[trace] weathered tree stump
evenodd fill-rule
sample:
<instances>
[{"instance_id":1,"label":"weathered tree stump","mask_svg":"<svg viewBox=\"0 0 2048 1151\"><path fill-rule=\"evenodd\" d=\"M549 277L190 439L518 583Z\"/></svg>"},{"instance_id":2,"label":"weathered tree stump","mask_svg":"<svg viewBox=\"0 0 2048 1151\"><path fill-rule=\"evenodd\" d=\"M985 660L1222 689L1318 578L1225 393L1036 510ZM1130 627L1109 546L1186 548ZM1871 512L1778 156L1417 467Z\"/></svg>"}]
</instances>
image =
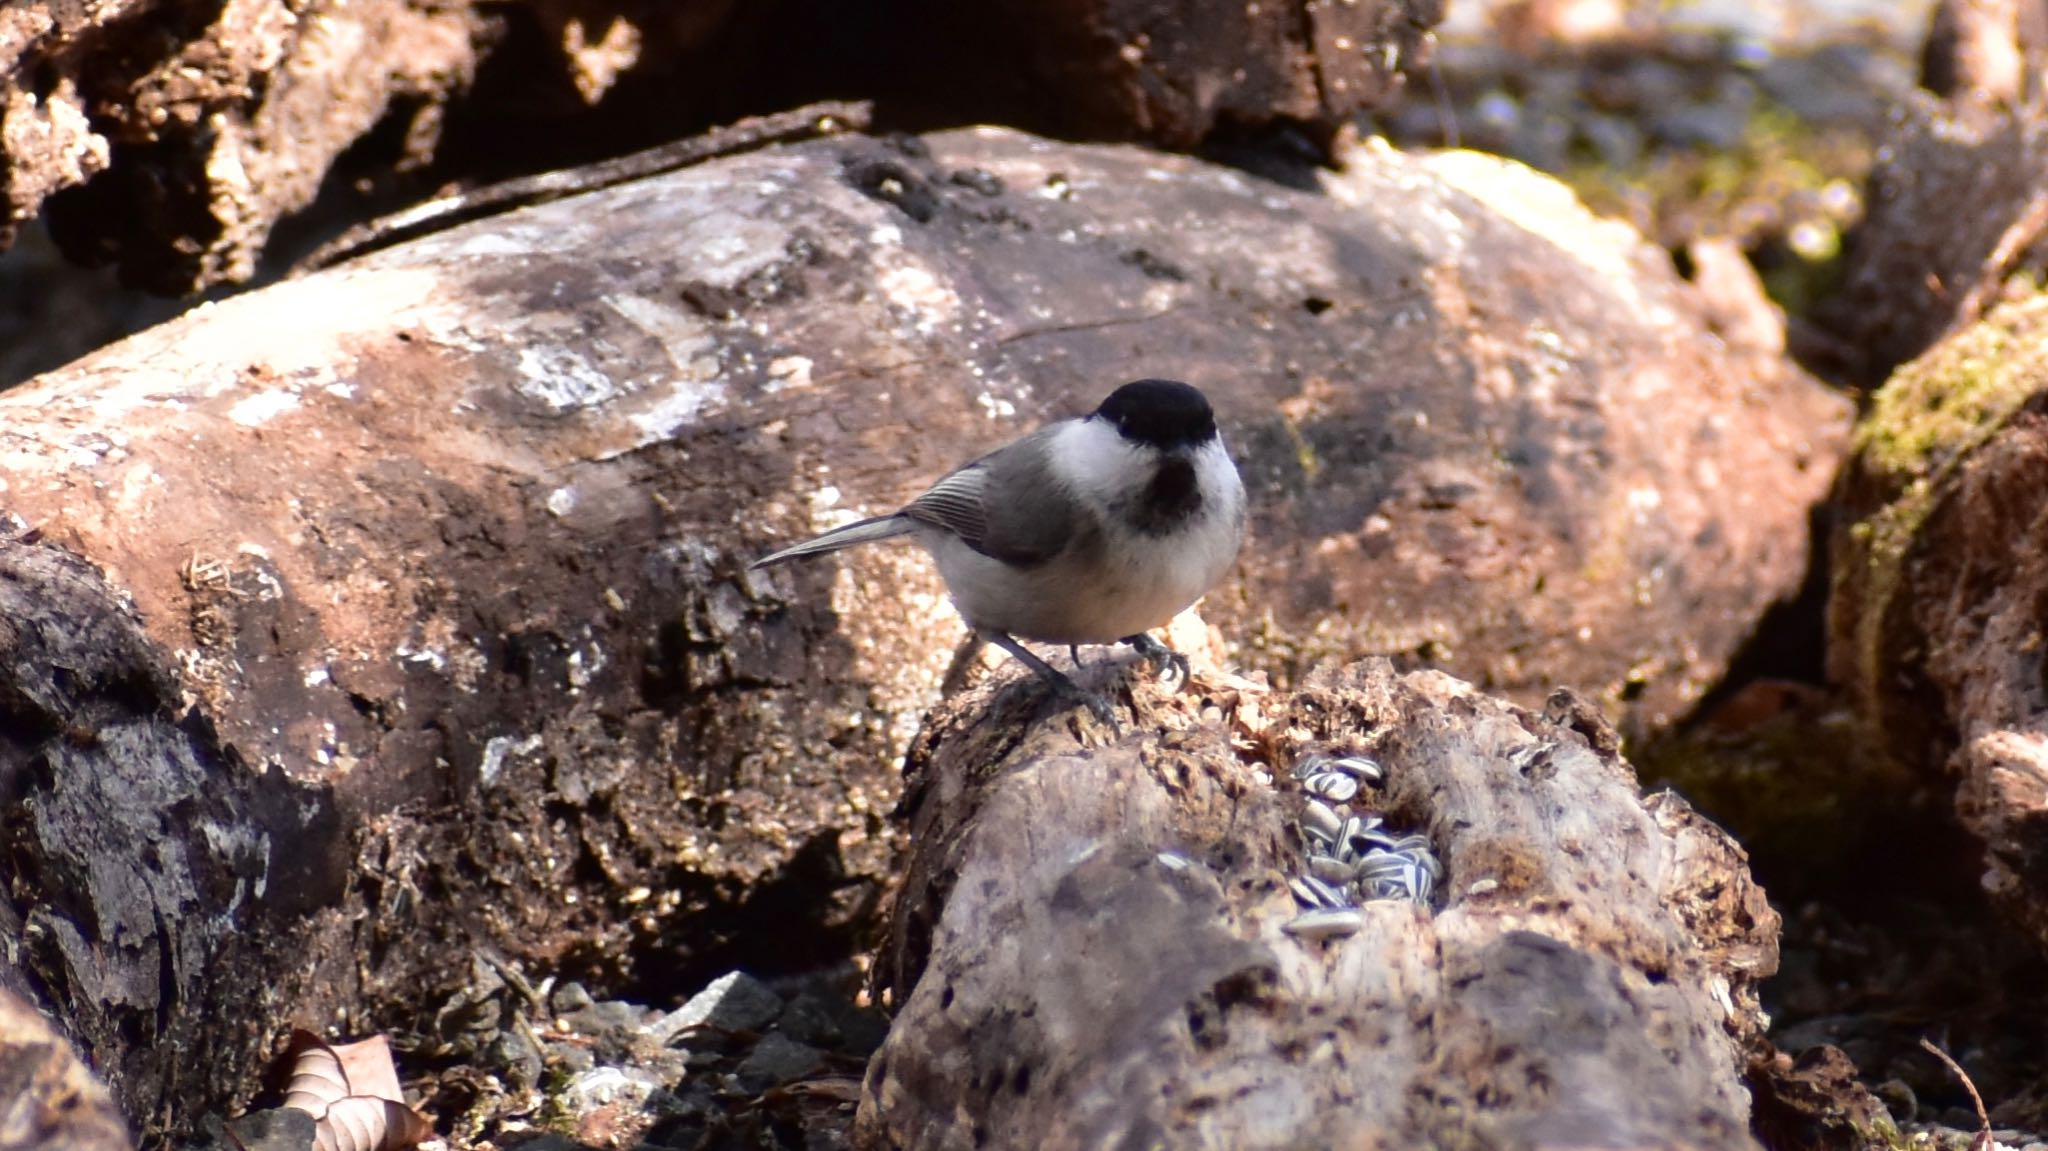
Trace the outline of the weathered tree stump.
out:
<instances>
[{"instance_id":1,"label":"weathered tree stump","mask_svg":"<svg viewBox=\"0 0 2048 1151\"><path fill-rule=\"evenodd\" d=\"M2037 296L2002 308L1905 366L1878 394L1841 485L1842 516L1833 541L1829 665L1901 763L1927 774L1942 765L1954 776L1957 813L1985 847L1985 887L2048 949L2048 697L2043 670L2048 638L2048 332L2048 297Z\"/></svg>"},{"instance_id":2,"label":"weathered tree stump","mask_svg":"<svg viewBox=\"0 0 2048 1151\"><path fill-rule=\"evenodd\" d=\"M1032 718L1036 688L1007 680L941 710L910 757L912 854L881 976L902 1002L889 1039L870 1067L861 1120L869 1147L1621 1147L1749 1147L1749 1100L1740 1078L1764 1027L1754 989L1775 968L1777 920L1732 841L1671 794L1643 798L1598 720L1568 706L1538 717L1433 672L1397 677L1383 661L1318 674L1290 696L1224 677L1177 698L1142 686L1129 735ZM1429 837L1446 871L1435 901L1369 901L1356 935L1325 939L1288 933L1300 910L1288 884L1305 866L1297 821L1306 801L1289 768L1306 753L1333 749L1372 755L1386 775L1361 806Z\"/></svg>"},{"instance_id":3,"label":"weathered tree stump","mask_svg":"<svg viewBox=\"0 0 2048 1151\"><path fill-rule=\"evenodd\" d=\"M241 1094L274 1035L293 1024L367 1031L436 1017L482 955L661 996L730 969L842 954L890 868L900 758L962 635L933 570L912 550L882 547L767 576L744 567L779 541L902 501L951 465L1140 374L1182 376L1210 391L1253 494L1255 544L1208 608L1247 666L1290 678L1328 654L1434 659L1530 700L1556 682L1580 683L1654 727L1713 681L1766 605L1799 583L1806 504L1830 472L1846 406L1801 376L1748 374L1721 353L1662 254L1584 212L1557 186L1499 161L1360 149L1338 176L1288 170L1305 188L1133 148L1068 146L989 129L894 143L849 137L775 148L478 223L202 310L0 396L0 572L0 800L0 928L22 928L18 985L63 1020L136 1123L178 1124Z\"/></svg>"}]
</instances>

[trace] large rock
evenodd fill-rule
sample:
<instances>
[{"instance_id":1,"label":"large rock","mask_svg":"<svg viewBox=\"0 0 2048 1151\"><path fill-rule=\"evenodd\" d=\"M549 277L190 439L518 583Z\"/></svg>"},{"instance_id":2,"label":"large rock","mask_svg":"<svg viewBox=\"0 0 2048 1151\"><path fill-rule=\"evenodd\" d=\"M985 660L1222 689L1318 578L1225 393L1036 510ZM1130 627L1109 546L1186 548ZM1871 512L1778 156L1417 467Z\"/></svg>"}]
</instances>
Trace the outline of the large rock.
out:
<instances>
[{"instance_id":1,"label":"large rock","mask_svg":"<svg viewBox=\"0 0 2048 1151\"><path fill-rule=\"evenodd\" d=\"M1874 388L1902 363L1921 354L1944 335L1977 321L1999 299L2008 278L2044 267L2043 237L2048 233L2048 107L2041 100L1976 102L1965 93L1950 102L1921 93L1904 102L1895 115L1869 178L1868 213L1855 232L1844 265L1842 289L1821 307L1822 319L1842 338L1854 372Z\"/></svg>"},{"instance_id":2,"label":"large rock","mask_svg":"<svg viewBox=\"0 0 2048 1151\"><path fill-rule=\"evenodd\" d=\"M2048 948L2048 684L2044 677L2044 622L2048 617L2048 381L2048 296L2007 305L1900 370L1882 390L1862 427L1842 485L1843 516L1833 538L1830 665L1901 761L1929 769L1944 763L1955 778L1957 811L1986 847L1985 883Z\"/></svg>"},{"instance_id":3,"label":"large rock","mask_svg":"<svg viewBox=\"0 0 2048 1151\"><path fill-rule=\"evenodd\" d=\"M956 58L959 86L1016 110L1002 120L1089 138L1140 139L1190 148L1217 131L1280 122L1310 125L1326 133L1389 98L1427 58L1431 29L1443 19L1444 0L1287 0L1247 4L1237 0L994 0L974 5L936 3L923 10L933 25L918 42L937 60Z\"/></svg>"},{"instance_id":4,"label":"large rock","mask_svg":"<svg viewBox=\"0 0 2048 1151\"><path fill-rule=\"evenodd\" d=\"M0 544L9 608L0 631L0 795L26 815L8 825L0 913L37 933L20 961L41 988L64 988L70 1027L138 1119L232 1097L280 1023L410 1019L463 983L471 954L655 989L841 953L889 867L899 762L962 633L931 567L913 548L882 547L760 575L746 561L800 534L899 502L953 464L1142 374L1187 377L1213 394L1254 496L1254 544L1207 609L1242 663L1290 681L1321 655L1378 652L1437 661L1527 701L1574 683L1660 723L1714 679L1763 607L1799 582L1807 504L1825 486L1846 406L1801 377L1738 371L1695 321L1693 298L1657 251L1582 212L1558 186L1496 160L1360 150L1342 175L1283 172L1299 186L1125 147L1062 146L998 130L890 144L856 137L771 149L483 222L198 311L0 397L0 504L23 525Z\"/></svg>"}]
</instances>

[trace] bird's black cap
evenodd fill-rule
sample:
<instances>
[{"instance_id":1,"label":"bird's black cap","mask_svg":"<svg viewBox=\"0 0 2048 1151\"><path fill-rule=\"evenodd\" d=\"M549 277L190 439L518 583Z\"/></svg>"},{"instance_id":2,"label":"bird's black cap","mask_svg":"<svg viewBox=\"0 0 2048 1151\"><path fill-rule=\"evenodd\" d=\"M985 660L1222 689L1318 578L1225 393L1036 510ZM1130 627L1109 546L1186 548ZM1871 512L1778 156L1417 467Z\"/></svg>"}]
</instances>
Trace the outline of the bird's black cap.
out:
<instances>
[{"instance_id":1,"label":"bird's black cap","mask_svg":"<svg viewBox=\"0 0 2048 1151\"><path fill-rule=\"evenodd\" d=\"M1125 384L1109 395L1092 415L1110 421L1127 440L1163 449L1197 446L1217 435L1213 412L1203 392L1183 382L1160 379L1144 379Z\"/></svg>"}]
</instances>

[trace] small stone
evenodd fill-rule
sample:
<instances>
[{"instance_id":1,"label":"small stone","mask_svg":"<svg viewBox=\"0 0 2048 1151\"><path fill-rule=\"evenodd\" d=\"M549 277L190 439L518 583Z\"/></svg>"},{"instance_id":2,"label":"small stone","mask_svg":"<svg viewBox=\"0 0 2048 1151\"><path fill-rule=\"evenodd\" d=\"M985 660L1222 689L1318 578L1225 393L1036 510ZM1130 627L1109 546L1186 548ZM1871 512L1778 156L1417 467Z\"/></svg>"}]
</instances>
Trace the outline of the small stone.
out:
<instances>
[{"instance_id":1,"label":"small stone","mask_svg":"<svg viewBox=\"0 0 2048 1151\"><path fill-rule=\"evenodd\" d=\"M639 1031L650 1013L640 1006L617 1000L595 1002L561 1016L577 1031L586 1035L604 1037L616 1037L622 1043L633 1033Z\"/></svg>"},{"instance_id":2,"label":"small stone","mask_svg":"<svg viewBox=\"0 0 2048 1151\"><path fill-rule=\"evenodd\" d=\"M742 972L734 971L716 980L678 1009L647 1025L647 1033L665 1045L687 1031L706 1027L726 1031L750 1031L764 1027L779 1015L783 1006L781 998L765 985Z\"/></svg>"},{"instance_id":3,"label":"small stone","mask_svg":"<svg viewBox=\"0 0 2048 1151\"><path fill-rule=\"evenodd\" d=\"M550 997L550 1006L557 1015L566 1015L593 1006L596 1002L583 985L574 981L568 981L560 984L554 989Z\"/></svg>"},{"instance_id":4,"label":"small stone","mask_svg":"<svg viewBox=\"0 0 2048 1151\"><path fill-rule=\"evenodd\" d=\"M579 1116L596 1108L610 1104L623 1103L637 1106L645 1101L662 1085L654 1076L639 1068L600 1066L574 1076L564 1085L559 1094L562 1105L573 1115Z\"/></svg>"},{"instance_id":5,"label":"small stone","mask_svg":"<svg viewBox=\"0 0 2048 1151\"><path fill-rule=\"evenodd\" d=\"M596 1057L592 1051L581 1045L564 1043L550 1045L548 1051L550 1063L558 1069L572 1075L590 1070L596 1066Z\"/></svg>"},{"instance_id":6,"label":"small stone","mask_svg":"<svg viewBox=\"0 0 2048 1151\"><path fill-rule=\"evenodd\" d=\"M229 1136L232 1142L223 1142L218 1145L246 1148L250 1151L293 1151L313 1145L316 1130L314 1117L293 1107L251 1112L226 1124L223 1133Z\"/></svg>"},{"instance_id":7,"label":"small stone","mask_svg":"<svg viewBox=\"0 0 2048 1151\"><path fill-rule=\"evenodd\" d=\"M876 1051L887 1037L890 1025L888 1017L878 1008L847 1005L840 1013L838 1024L843 1037L840 1049L846 1054L865 1057Z\"/></svg>"},{"instance_id":8,"label":"small stone","mask_svg":"<svg viewBox=\"0 0 2048 1151\"><path fill-rule=\"evenodd\" d=\"M776 1028L782 1034L798 1042L821 1048L835 1048L842 1042L843 1036L828 1002L815 993L803 992L792 998L782 1013Z\"/></svg>"},{"instance_id":9,"label":"small stone","mask_svg":"<svg viewBox=\"0 0 2048 1151\"><path fill-rule=\"evenodd\" d=\"M640 1151L693 1151L704 1145L714 1116L722 1112L716 1096L705 1084L694 1083L652 1093L643 1106L643 1112L655 1118L640 1145Z\"/></svg>"},{"instance_id":10,"label":"small stone","mask_svg":"<svg viewBox=\"0 0 2048 1151\"><path fill-rule=\"evenodd\" d=\"M755 1095L812 1074L823 1067L823 1052L772 1031L763 1038L735 1070L734 1079L745 1094Z\"/></svg>"},{"instance_id":11,"label":"small stone","mask_svg":"<svg viewBox=\"0 0 2048 1151\"><path fill-rule=\"evenodd\" d=\"M544 1053L533 1045L519 1029L499 1031L480 1046L478 1055L490 1065L502 1068L509 1081L518 1086L532 1085L539 1082L545 1067Z\"/></svg>"}]
</instances>

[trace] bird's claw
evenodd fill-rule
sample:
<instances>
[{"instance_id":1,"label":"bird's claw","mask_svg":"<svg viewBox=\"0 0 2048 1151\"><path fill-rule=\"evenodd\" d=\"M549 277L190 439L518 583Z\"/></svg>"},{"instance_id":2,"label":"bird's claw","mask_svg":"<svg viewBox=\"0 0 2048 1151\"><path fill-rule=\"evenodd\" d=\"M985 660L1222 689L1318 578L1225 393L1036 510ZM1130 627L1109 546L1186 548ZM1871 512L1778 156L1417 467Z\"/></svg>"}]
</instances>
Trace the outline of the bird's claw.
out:
<instances>
[{"instance_id":1,"label":"bird's claw","mask_svg":"<svg viewBox=\"0 0 2048 1151\"><path fill-rule=\"evenodd\" d=\"M1186 656L1172 649L1147 633L1140 633L1120 641L1135 648L1140 655L1152 665L1161 678L1174 684L1177 689L1188 682L1191 672L1190 662Z\"/></svg>"},{"instance_id":2,"label":"bird's claw","mask_svg":"<svg viewBox=\"0 0 2048 1151\"><path fill-rule=\"evenodd\" d=\"M1066 680L1057 693L1071 701L1079 703L1086 707L1095 718L1114 733L1121 735L1121 728L1111 704L1100 694L1082 687L1071 680Z\"/></svg>"}]
</instances>

